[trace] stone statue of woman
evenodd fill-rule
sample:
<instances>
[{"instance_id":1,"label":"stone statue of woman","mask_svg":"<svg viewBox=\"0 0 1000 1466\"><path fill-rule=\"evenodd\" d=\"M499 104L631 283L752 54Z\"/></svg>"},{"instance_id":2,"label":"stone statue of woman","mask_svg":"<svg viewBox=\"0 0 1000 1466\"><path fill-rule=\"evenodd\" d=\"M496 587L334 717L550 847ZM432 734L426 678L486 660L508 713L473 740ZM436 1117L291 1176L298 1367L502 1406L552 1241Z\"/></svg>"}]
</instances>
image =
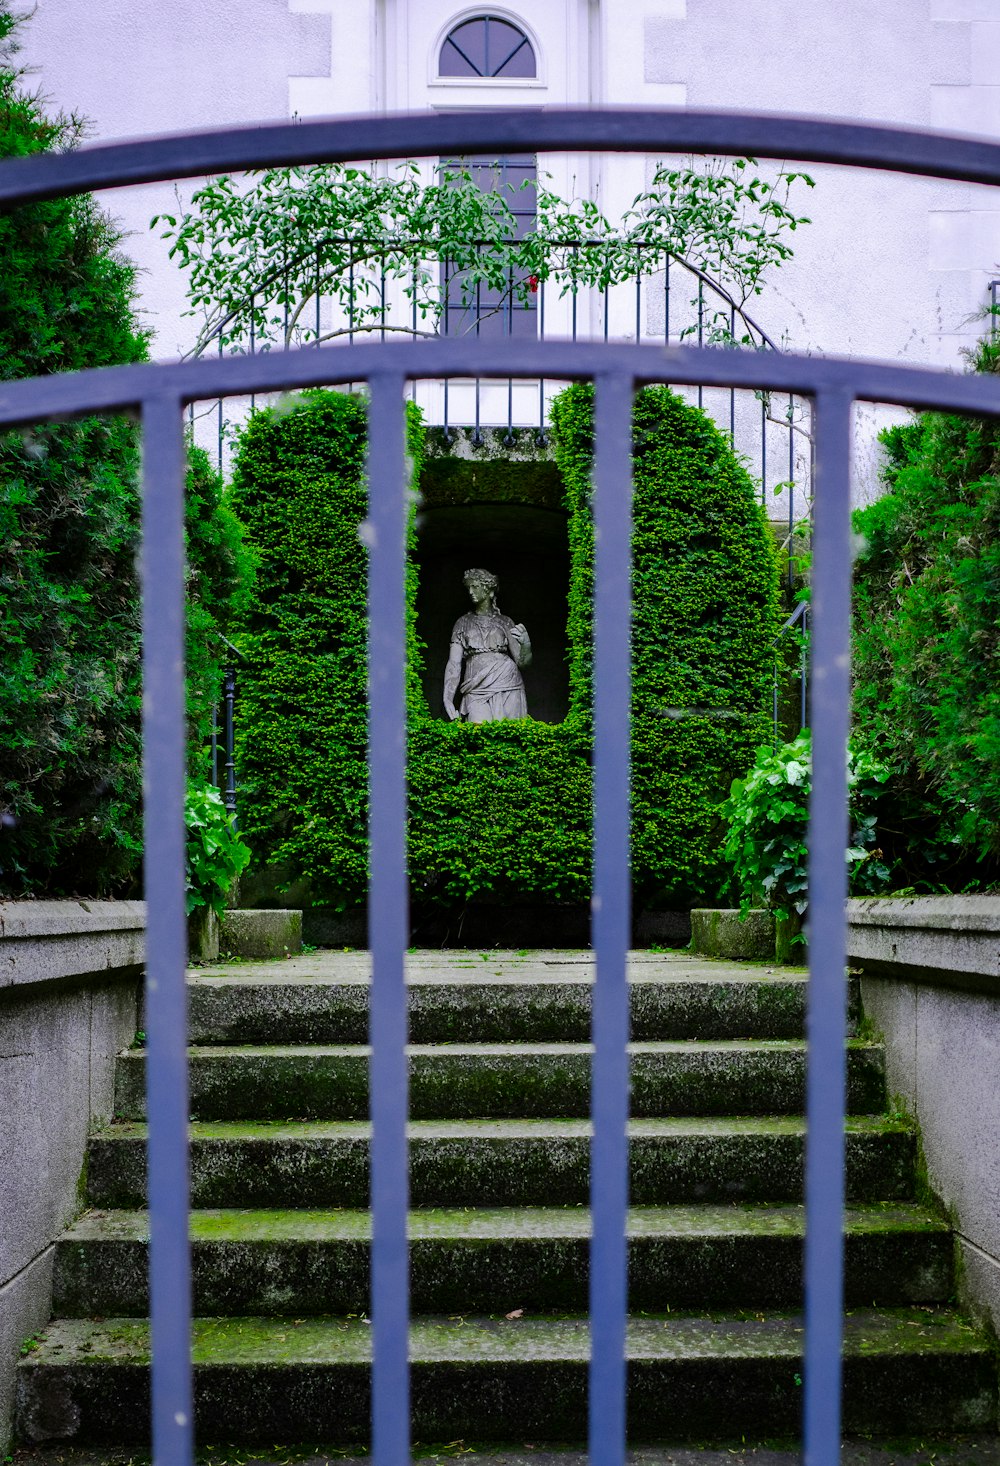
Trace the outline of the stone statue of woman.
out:
<instances>
[{"instance_id":1,"label":"stone statue of woman","mask_svg":"<svg viewBox=\"0 0 1000 1466\"><path fill-rule=\"evenodd\" d=\"M530 642L524 626L501 614L496 604L497 576L483 569L471 569L462 577L475 609L459 618L452 631L449 656L444 679L444 707L449 720L464 716L471 724L527 716L525 689L520 669L529 665L531 660Z\"/></svg>"}]
</instances>

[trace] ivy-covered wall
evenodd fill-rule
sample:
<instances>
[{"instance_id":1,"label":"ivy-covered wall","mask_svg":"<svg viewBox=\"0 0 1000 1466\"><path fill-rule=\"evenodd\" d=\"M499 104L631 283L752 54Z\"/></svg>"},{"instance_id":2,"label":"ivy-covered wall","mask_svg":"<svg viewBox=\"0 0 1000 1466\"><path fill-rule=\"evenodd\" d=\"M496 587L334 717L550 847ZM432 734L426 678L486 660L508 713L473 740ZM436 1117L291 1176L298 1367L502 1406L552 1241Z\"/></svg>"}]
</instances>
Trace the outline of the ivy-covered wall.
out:
<instances>
[{"instance_id":1,"label":"ivy-covered wall","mask_svg":"<svg viewBox=\"0 0 1000 1466\"><path fill-rule=\"evenodd\" d=\"M258 412L243 433L234 478L234 504L260 557L258 588L246 625L239 725L243 828L276 898L347 909L363 901L366 884L365 661L365 555L357 530L366 513L363 477L366 409L362 398L334 392L305 393L290 410ZM664 389L641 392L635 411L634 870L637 902L668 907L713 898L719 885L719 805L768 733L773 640L779 608L775 549L751 482L711 420ZM473 726L432 717L419 682L420 649L414 631L415 563L410 568L410 868L414 902L454 905L471 901L574 902L589 895L591 855L590 613L592 532L589 509L592 392L579 386L564 393L553 411L557 462L564 482L573 568L567 634L572 683L570 714L558 725L525 720ZM410 416L409 447L418 480L424 451L422 428Z\"/></svg>"}]
</instances>

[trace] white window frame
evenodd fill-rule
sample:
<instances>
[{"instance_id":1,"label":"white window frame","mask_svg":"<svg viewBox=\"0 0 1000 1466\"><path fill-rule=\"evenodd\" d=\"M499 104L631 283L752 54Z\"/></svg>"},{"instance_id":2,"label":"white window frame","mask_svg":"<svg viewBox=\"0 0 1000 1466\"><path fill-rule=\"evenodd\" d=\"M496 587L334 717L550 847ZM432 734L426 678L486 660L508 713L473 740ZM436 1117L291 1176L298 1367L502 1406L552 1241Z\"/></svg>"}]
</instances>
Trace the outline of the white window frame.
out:
<instances>
[{"instance_id":1,"label":"white window frame","mask_svg":"<svg viewBox=\"0 0 1000 1466\"><path fill-rule=\"evenodd\" d=\"M510 91L544 89L548 84L543 51L536 32L518 13L504 6L487 3L465 8L453 14L438 31L428 57L427 86L446 89L484 89ZM468 21L483 18L487 15L507 21L524 33L533 49L536 67L536 77L490 77L440 76L439 69L441 50L450 33L458 26Z\"/></svg>"}]
</instances>

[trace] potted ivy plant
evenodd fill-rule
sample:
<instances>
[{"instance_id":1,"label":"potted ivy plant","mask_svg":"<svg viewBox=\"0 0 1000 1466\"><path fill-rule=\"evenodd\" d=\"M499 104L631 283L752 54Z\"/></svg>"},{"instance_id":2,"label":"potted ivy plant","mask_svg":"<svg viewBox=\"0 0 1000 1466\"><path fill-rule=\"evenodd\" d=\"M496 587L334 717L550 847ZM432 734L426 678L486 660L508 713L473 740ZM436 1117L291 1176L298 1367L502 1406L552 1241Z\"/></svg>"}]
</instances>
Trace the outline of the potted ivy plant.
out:
<instances>
[{"instance_id":1,"label":"potted ivy plant","mask_svg":"<svg viewBox=\"0 0 1000 1466\"><path fill-rule=\"evenodd\" d=\"M232 827L219 790L210 784L188 781L185 805L186 845L186 905L190 954L194 961L215 960L219 951L219 921L234 885L250 859L250 849Z\"/></svg>"}]
</instances>

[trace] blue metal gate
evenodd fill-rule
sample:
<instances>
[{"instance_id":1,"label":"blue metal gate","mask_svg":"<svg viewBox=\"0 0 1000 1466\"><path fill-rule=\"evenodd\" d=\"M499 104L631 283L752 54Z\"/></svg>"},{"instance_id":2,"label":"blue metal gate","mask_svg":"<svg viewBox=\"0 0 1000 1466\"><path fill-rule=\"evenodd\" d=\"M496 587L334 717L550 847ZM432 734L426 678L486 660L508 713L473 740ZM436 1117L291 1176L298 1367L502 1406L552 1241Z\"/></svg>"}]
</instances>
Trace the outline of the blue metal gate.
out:
<instances>
[{"instance_id":1,"label":"blue metal gate","mask_svg":"<svg viewBox=\"0 0 1000 1466\"><path fill-rule=\"evenodd\" d=\"M593 380L597 384L594 513L596 530L593 946L597 960L593 1015L590 1456L595 1466L622 1466L625 1448L629 857L630 409L635 388L651 382L797 392L815 401L816 477L810 719L814 730L813 794L810 820L811 931L807 1082L804 1449L810 1466L837 1466L839 1459L844 1198L846 743L849 717L850 429L854 401L887 402L1000 416L997 380L857 361L650 345L460 340L354 346L158 365L132 365L4 384L0 387L0 428L105 410L141 413L144 446L143 553L145 851L148 901L147 1028L148 1027L149 1199L151 1213L152 1409L156 1466L188 1466L193 1450L193 1388L190 1362L183 792L184 791L183 410L193 400L367 380L379 432L369 444L373 1440L376 1466L402 1466L409 1459L406 1042L407 885L405 868L404 548L406 516L404 393L408 380L480 376ZM0 166L0 207L74 192L289 163L446 155L458 152L621 151L790 157L1000 185L1000 144L811 119L663 110L416 114L196 134L9 161Z\"/></svg>"}]
</instances>

